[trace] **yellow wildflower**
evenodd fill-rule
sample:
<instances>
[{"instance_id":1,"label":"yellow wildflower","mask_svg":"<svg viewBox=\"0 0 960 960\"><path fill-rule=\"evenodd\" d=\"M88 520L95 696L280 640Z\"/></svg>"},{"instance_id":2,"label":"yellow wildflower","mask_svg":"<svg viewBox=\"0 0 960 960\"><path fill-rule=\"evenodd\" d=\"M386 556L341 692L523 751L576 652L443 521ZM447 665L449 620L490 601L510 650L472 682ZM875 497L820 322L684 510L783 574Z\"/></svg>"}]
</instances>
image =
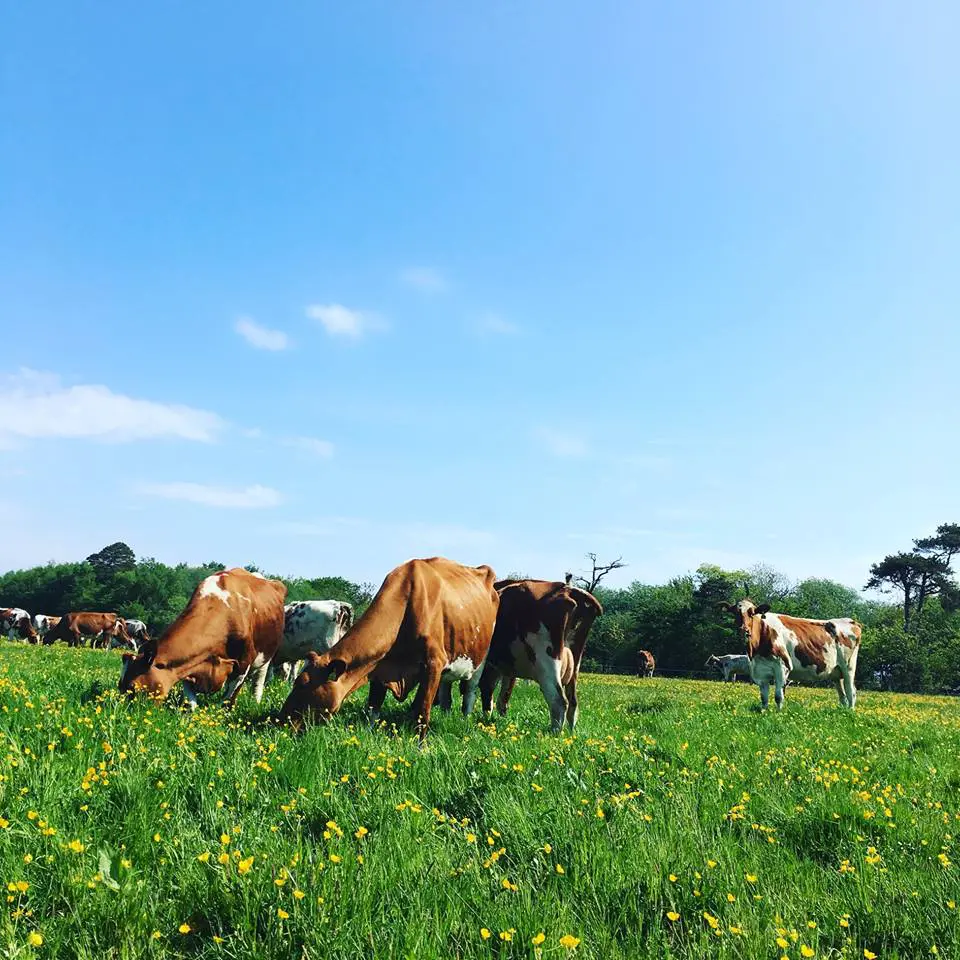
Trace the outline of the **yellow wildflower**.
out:
<instances>
[{"instance_id":1,"label":"yellow wildflower","mask_svg":"<svg viewBox=\"0 0 960 960\"><path fill-rule=\"evenodd\" d=\"M30 946L37 947L42 946L44 941L42 935L35 930L28 935L27 941Z\"/></svg>"},{"instance_id":2,"label":"yellow wildflower","mask_svg":"<svg viewBox=\"0 0 960 960\"><path fill-rule=\"evenodd\" d=\"M560 945L569 950L573 950L580 944L581 940L569 934L566 934L560 938Z\"/></svg>"}]
</instances>

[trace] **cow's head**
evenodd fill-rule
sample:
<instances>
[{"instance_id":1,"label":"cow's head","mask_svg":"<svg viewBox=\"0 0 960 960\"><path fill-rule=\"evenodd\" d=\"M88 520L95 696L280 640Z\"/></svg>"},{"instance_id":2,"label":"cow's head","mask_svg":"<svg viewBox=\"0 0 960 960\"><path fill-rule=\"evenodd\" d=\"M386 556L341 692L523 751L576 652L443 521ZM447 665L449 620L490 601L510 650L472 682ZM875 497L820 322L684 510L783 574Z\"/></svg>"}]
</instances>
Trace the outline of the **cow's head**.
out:
<instances>
[{"instance_id":1,"label":"cow's head","mask_svg":"<svg viewBox=\"0 0 960 960\"><path fill-rule=\"evenodd\" d=\"M237 660L212 654L205 659L190 665L181 664L173 666L158 659L155 645L137 655L124 654L119 689L130 694L145 693L163 700L175 684L183 679L189 681L197 692L208 693L219 691L238 664Z\"/></svg>"},{"instance_id":2,"label":"cow's head","mask_svg":"<svg viewBox=\"0 0 960 960\"><path fill-rule=\"evenodd\" d=\"M346 674L347 666L344 660L330 656L329 650L323 654L310 653L305 666L297 678L281 710L280 721L290 720L297 722L307 714L323 723L338 711L345 697L352 691L354 684Z\"/></svg>"},{"instance_id":3,"label":"cow's head","mask_svg":"<svg viewBox=\"0 0 960 960\"><path fill-rule=\"evenodd\" d=\"M748 644L754 631L759 628L760 618L771 609L767 603L757 605L747 597L734 604L720 603L718 607L733 614L737 632L741 634L743 641Z\"/></svg>"}]
</instances>

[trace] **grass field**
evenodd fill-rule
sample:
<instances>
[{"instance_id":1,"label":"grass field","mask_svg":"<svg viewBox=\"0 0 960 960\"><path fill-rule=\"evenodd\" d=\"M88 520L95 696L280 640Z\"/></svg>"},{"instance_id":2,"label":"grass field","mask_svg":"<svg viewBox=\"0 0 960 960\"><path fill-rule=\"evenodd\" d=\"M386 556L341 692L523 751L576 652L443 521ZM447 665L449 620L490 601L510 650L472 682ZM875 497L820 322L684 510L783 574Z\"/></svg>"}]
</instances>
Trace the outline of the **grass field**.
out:
<instances>
[{"instance_id":1,"label":"grass field","mask_svg":"<svg viewBox=\"0 0 960 960\"><path fill-rule=\"evenodd\" d=\"M192 715L165 705L122 702L114 689L120 666L117 653L4 646L0 650L0 878L7 891L0 940L4 956L142 957L168 955L251 958L350 957L759 957L960 957L960 854L960 701L864 693L855 715L837 709L834 690L790 688L784 713L759 714L756 689L748 685L584 677L577 734L550 736L546 706L536 688L517 689L509 719L491 724L436 712L426 751L419 751L400 705L387 717L397 728L367 729L358 693L335 723L297 737L260 719L283 700L283 684L273 682L261 707L244 691L232 716L213 703Z\"/></svg>"}]
</instances>

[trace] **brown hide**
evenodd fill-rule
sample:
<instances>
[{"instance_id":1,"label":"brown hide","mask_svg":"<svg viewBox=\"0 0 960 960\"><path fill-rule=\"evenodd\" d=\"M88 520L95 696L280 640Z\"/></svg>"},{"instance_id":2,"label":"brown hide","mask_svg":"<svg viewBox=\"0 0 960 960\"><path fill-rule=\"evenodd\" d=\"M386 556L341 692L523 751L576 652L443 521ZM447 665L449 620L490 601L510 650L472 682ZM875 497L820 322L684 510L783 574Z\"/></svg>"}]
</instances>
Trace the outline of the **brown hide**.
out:
<instances>
[{"instance_id":1,"label":"brown hide","mask_svg":"<svg viewBox=\"0 0 960 960\"><path fill-rule=\"evenodd\" d=\"M268 660L272 658L282 639L286 588L282 581L265 579L238 567L211 575L198 585L186 607L160 638L144 644L137 656L125 655L125 665L119 688L128 692L143 691L163 698L179 680L189 680L199 692L210 693L220 690L231 674L245 672L259 655Z\"/></svg>"},{"instance_id":2,"label":"brown hide","mask_svg":"<svg viewBox=\"0 0 960 960\"><path fill-rule=\"evenodd\" d=\"M651 652L641 649L638 652L637 662L639 675L643 677L649 677L653 676L655 669L655 659Z\"/></svg>"},{"instance_id":3,"label":"brown hide","mask_svg":"<svg viewBox=\"0 0 960 960\"><path fill-rule=\"evenodd\" d=\"M408 561L390 572L365 613L329 652L311 654L281 711L281 718L299 720L305 713L324 720L337 711L345 698L367 680L392 689L401 698L418 682L420 686L415 705L421 737L428 727L430 712L445 665L465 656L477 667L486 657L494 627L499 599L494 587L495 574L488 566L468 567L441 557Z\"/></svg>"},{"instance_id":4,"label":"brown hide","mask_svg":"<svg viewBox=\"0 0 960 960\"><path fill-rule=\"evenodd\" d=\"M61 617L58 623L48 631L42 641L46 646L61 640L72 646L81 646L88 637L94 646L99 634L103 633L103 644L109 646L109 636L115 635L128 639L125 627L116 613L110 612L70 612Z\"/></svg>"},{"instance_id":5,"label":"brown hide","mask_svg":"<svg viewBox=\"0 0 960 960\"><path fill-rule=\"evenodd\" d=\"M493 693L498 680L502 678L501 704L504 712L511 696L519 665L514 659L514 650L519 648L532 662L534 654L527 639L528 634L537 633L543 625L550 636L550 656L561 658L561 681L568 703L568 722L575 717L577 706L576 684L590 628L598 615L602 614L602 606L589 592L562 582L511 579L499 581L496 585L501 598L497 624L481 684L481 693L484 711L489 713L492 708Z\"/></svg>"}]
</instances>

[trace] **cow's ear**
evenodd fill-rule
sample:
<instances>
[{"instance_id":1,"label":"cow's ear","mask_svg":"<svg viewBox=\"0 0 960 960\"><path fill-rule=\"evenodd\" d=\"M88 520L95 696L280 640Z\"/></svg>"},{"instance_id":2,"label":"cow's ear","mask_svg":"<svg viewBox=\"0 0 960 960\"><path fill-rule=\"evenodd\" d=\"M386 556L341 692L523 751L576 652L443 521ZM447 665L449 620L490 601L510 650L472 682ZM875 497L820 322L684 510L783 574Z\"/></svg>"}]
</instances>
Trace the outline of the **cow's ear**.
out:
<instances>
[{"instance_id":1,"label":"cow's ear","mask_svg":"<svg viewBox=\"0 0 960 960\"><path fill-rule=\"evenodd\" d=\"M336 659L331 661L327 669L327 679L331 681L339 680L345 672L347 666L344 660L340 659Z\"/></svg>"},{"instance_id":2,"label":"cow's ear","mask_svg":"<svg viewBox=\"0 0 960 960\"><path fill-rule=\"evenodd\" d=\"M755 608L755 614L762 615L770 611L770 605L767 603L763 603Z\"/></svg>"}]
</instances>

